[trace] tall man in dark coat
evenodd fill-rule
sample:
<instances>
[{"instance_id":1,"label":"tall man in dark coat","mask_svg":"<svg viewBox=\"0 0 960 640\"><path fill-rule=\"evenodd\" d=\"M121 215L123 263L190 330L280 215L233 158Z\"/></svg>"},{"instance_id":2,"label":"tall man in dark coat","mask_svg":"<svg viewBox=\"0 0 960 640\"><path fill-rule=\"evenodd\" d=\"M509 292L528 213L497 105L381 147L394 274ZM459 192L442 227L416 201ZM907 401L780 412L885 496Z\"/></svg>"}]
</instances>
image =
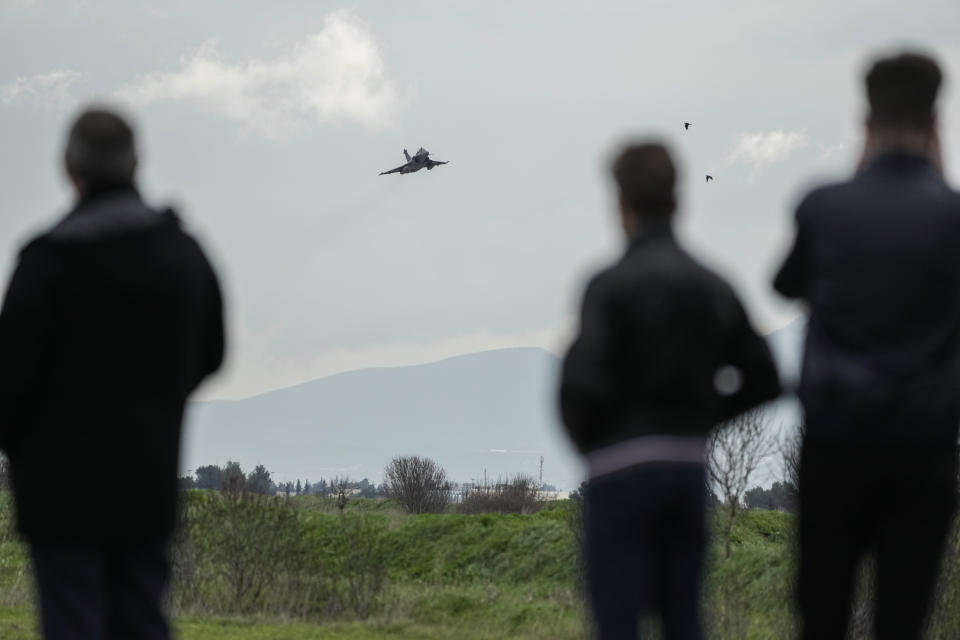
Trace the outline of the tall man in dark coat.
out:
<instances>
[{"instance_id":1,"label":"tall man in dark coat","mask_svg":"<svg viewBox=\"0 0 960 640\"><path fill-rule=\"evenodd\" d=\"M878 639L920 639L956 495L957 442L960 419L960 195L947 187L941 174L935 107L942 72L932 58L906 53L876 61L865 78L870 111L866 121L866 148L860 170L852 180L816 189L803 200L796 211L796 240L774 283L783 295L807 301L810 314L799 395L806 413L806 436L801 456L800 489L800 569L798 591L805 640L843 639L848 622L854 572L868 550L876 551L875 629Z\"/></svg>"},{"instance_id":2,"label":"tall man in dark coat","mask_svg":"<svg viewBox=\"0 0 960 640\"><path fill-rule=\"evenodd\" d=\"M43 631L47 640L168 639L169 633L163 602L169 574L168 546L176 511L178 461L185 401L201 381L220 366L224 349L221 297L217 279L201 248L171 211L153 211L142 201L134 185L136 157L133 132L125 121L107 110L87 110L73 123L66 146L64 165L77 194L76 206L62 220L23 247L0 313L0 445L10 459L18 528L30 546L36 574Z\"/></svg>"},{"instance_id":3,"label":"tall man in dark coat","mask_svg":"<svg viewBox=\"0 0 960 640\"><path fill-rule=\"evenodd\" d=\"M707 436L713 426L778 395L779 381L768 347L752 327L733 289L721 278L697 262L680 247L673 234L675 167L666 149L661 144L640 144L627 147L614 162L612 174L618 186L621 220L629 245L621 258L590 281L583 300L580 331L564 361L560 394L561 411L568 433L584 457L589 476L586 500L587 579L594 616L601 640L636 638L639 616L659 612L669 640L697 640L703 637L699 608L700 584L706 543L704 458Z\"/></svg>"}]
</instances>

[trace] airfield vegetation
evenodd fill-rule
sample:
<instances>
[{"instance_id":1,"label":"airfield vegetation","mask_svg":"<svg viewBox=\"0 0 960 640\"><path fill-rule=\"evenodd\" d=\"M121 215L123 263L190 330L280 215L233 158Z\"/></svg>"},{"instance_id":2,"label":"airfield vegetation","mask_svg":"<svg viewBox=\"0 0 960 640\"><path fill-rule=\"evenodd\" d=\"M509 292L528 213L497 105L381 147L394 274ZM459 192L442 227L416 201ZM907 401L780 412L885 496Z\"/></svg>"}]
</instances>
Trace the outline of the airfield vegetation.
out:
<instances>
[{"instance_id":1,"label":"airfield vegetation","mask_svg":"<svg viewBox=\"0 0 960 640\"><path fill-rule=\"evenodd\" d=\"M333 499L308 496L286 499L246 494L231 497L210 490L187 493L182 531L174 553L175 581L171 604L182 640L437 638L584 638L587 630L576 539L577 503L569 500L549 503L533 514L459 514L407 515L389 500L351 499L341 513ZM712 637L721 639L790 638L795 625L790 607L794 566L792 515L755 509L744 513L734 527L729 558L715 535L704 597ZM9 533L4 533L0 542L0 637L11 640L37 638L26 549ZM931 638L953 638L960 619L960 541L955 534ZM855 610L855 637L865 637L869 627L864 605ZM6 498L0 504L3 532L9 531L10 510Z\"/></svg>"}]
</instances>

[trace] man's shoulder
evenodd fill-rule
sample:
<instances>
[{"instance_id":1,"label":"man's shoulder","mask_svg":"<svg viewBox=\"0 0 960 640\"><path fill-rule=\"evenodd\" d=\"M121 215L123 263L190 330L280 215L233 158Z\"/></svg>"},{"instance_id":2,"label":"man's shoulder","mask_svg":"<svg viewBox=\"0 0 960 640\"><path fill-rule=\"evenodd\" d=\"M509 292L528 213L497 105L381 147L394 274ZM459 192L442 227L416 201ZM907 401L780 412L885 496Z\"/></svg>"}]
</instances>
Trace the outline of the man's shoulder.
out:
<instances>
[{"instance_id":1,"label":"man's shoulder","mask_svg":"<svg viewBox=\"0 0 960 640\"><path fill-rule=\"evenodd\" d=\"M156 210L146 205L136 192L121 192L103 196L90 203L84 204L70 212L48 230L45 235L50 242L63 245L93 243L145 231L149 231L179 224L179 220L171 210Z\"/></svg>"},{"instance_id":2,"label":"man's shoulder","mask_svg":"<svg viewBox=\"0 0 960 640\"><path fill-rule=\"evenodd\" d=\"M34 235L25 242L19 249L18 256L20 263L27 263L46 262L54 259L56 254L55 247L51 244L48 230Z\"/></svg>"},{"instance_id":3,"label":"man's shoulder","mask_svg":"<svg viewBox=\"0 0 960 640\"><path fill-rule=\"evenodd\" d=\"M854 180L846 180L827 183L813 188L802 198L797 207L797 215L816 215L822 211L828 210L837 205L846 201L852 197L857 197L863 193L863 187Z\"/></svg>"},{"instance_id":4,"label":"man's shoulder","mask_svg":"<svg viewBox=\"0 0 960 640\"><path fill-rule=\"evenodd\" d=\"M960 191L954 189L951 185L944 181L940 183L940 188L938 191L937 197L941 199L960 214Z\"/></svg>"},{"instance_id":5,"label":"man's shoulder","mask_svg":"<svg viewBox=\"0 0 960 640\"><path fill-rule=\"evenodd\" d=\"M585 295L592 297L605 296L615 291L623 279L623 271L621 262L617 262L602 268L591 276L585 288Z\"/></svg>"},{"instance_id":6,"label":"man's shoulder","mask_svg":"<svg viewBox=\"0 0 960 640\"><path fill-rule=\"evenodd\" d=\"M621 298L633 295L642 284L641 280L637 277L638 273L622 258L602 268L589 279L584 292L584 301L588 304L602 304L615 301Z\"/></svg>"},{"instance_id":7,"label":"man's shoulder","mask_svg":"<svg viewBox=\"0 0 960 640\"><path fill-rule=\"evenodd\" d=\"M210 265L203 247L174 209L167 207L154 209L144 207L102 212L100 219L94 220L92 216L78 217L75 212L65 216L48 228L32 237L20 250L19 257L21 263L68 264L89 259L95 253L100 261L111 257L130 256L129 250L119 250L120 246L132 242L150 252L150 247L178 257L174 262L184 269L209 269ZM129 214L129 219L124 219L123 214Z\"/></svg>"},{"instance_id":8,"label":"man's shoulder","mask_svg":"<svg viewBox=\"0 0 960 640\"><path fill-rule=\"evenodd\" d=\"M719 273L703 263L677 243L665 243L652 248L629 253L616 263L595 276L597 289L614 294L634 295L637 290L647 287L658 290L675 288L706 290L712 293L726 294L732 291L732 287Z\"/></svg>"},{"instance_id":9,"label":"man's shoulder","mask_svg":"<svg viewBox=\"0 0 960 640\"><path fill-rule=\"evenodd\" d=\"M796 213L798 219L821 218L827 219L835 217L836 212L847 210L852 206L861 207L866 206L883 208L889 201L889 189L879 189L875 175L860 175L848 180L833 182L814 188L806 194L797 206ZM901 201L904 196L911 198L914 204L922 208L928 205L935 210L952 209L960 214L960 192L953 189L942 178L932 173L913 180L899 188Z\"/></svg>"}]
</instances>

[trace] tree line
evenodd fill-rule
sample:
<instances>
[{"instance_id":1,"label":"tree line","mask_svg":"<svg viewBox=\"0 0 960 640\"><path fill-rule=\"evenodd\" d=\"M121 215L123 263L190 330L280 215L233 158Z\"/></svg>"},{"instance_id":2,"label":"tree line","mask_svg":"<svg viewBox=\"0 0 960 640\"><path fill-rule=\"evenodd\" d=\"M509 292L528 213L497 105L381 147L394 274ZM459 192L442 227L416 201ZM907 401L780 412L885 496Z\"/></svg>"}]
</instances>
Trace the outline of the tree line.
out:
<instances>
[{"instance_id":1,"label":"tree line","mask_svg":"<svg viewBox=\"0 0 960 640\"><path fill-rule=\"evenodd\" d=\"M246 473L238 462L230 461L222 466L213 464L199 466L192 474L180 477L179 484L182 490L202 490L274 496L316 495L322 497L335 498L341 511L350 498L392 498L407 514L444 513L456 502L456 510L465 513L495 512L500 513L531 513L539 509L543 489L532 476L520 474L498 479L490 484L470 483L460 486L456 493L443 467L433 459L417 456L396 456L384 469L384 482L378 485L366 478L356 481L343 476L311 482L307 479L281 482L274 481L270 471L261 465Z\"/></svg>"},{"instance_id":2,"label":"tree line","mask_svg":"<svg viewBox=\"0 0 960 640\"><path fill-rule=\"evenodd\" d=\"M350 495L367 498L386 497L385 488L365 478L355 481L345 477L335 476L329 480L322 478L313 483L309 479L276 482L262 463L249 472L244 472L240 464L234 461L229 461L222 466L213 464L199 466L193 474L181 476L179 480L180 488L186 490L224 490L241 488L247 492L263 495L317 495L325 497L336 494L339 489Z\"/></svg>"}]
</instances>

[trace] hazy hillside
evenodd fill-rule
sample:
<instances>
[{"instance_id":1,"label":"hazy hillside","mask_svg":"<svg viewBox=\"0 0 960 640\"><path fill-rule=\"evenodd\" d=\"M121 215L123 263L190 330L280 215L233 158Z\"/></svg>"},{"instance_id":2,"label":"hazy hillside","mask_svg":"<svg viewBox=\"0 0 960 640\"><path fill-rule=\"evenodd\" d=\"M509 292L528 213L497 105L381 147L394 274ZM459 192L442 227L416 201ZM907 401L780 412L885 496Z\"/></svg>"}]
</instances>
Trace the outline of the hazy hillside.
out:
<instances>
[{"instance_id":1,"label":"hazy hillside","mask_svg":"<svg viewBox=\"0 0 960 640\"><path fill-rule=\"evenodd\" d=\"M352 371L238 401L195 403L189 416L184 466L189 469L205 463L237 460L246 468L261 462L281 478L305 477L312 480L339 474L379 481L383 466L396 454L419 454L436 458L456 481L482 478L485 469L489 477L520 471L537 474L540 454L544 456L544 482L567 486L577 482L578 466L556 424L554 395L559 359L540 349L524 348L500 350L467 355L425 365Z\"/></svg>"},{"instance_id":2,"label":"hazy hillside","mask_svg":"<svg viewBox=\"0 0 960 640\"><path fill-rule=\"evenodd\" d=\"M189 470L201 464L238 460L246 469L262 462L279 479L305 478L311 480L342 474L379 481L383 467L392 456L400 454L428 455L441 462L456 481L479 479L521 471L537 475L540 455L544 455L544 482L571 489L579 483L580 467L558 426L554 398L559 362L555 356L541 349L521 348L470 354L430 364L405 367L358 370L324 378L242 400L195 403L189 415L184 465ZM796 378L804 324L798 320L770 336L770 343L786 380ZM792 429L797 423L797 407L793 398L784 398L773 407L772 429ZM778 476L773 460L758 480L767 484Z\"/></svg>"}]
</instances>

